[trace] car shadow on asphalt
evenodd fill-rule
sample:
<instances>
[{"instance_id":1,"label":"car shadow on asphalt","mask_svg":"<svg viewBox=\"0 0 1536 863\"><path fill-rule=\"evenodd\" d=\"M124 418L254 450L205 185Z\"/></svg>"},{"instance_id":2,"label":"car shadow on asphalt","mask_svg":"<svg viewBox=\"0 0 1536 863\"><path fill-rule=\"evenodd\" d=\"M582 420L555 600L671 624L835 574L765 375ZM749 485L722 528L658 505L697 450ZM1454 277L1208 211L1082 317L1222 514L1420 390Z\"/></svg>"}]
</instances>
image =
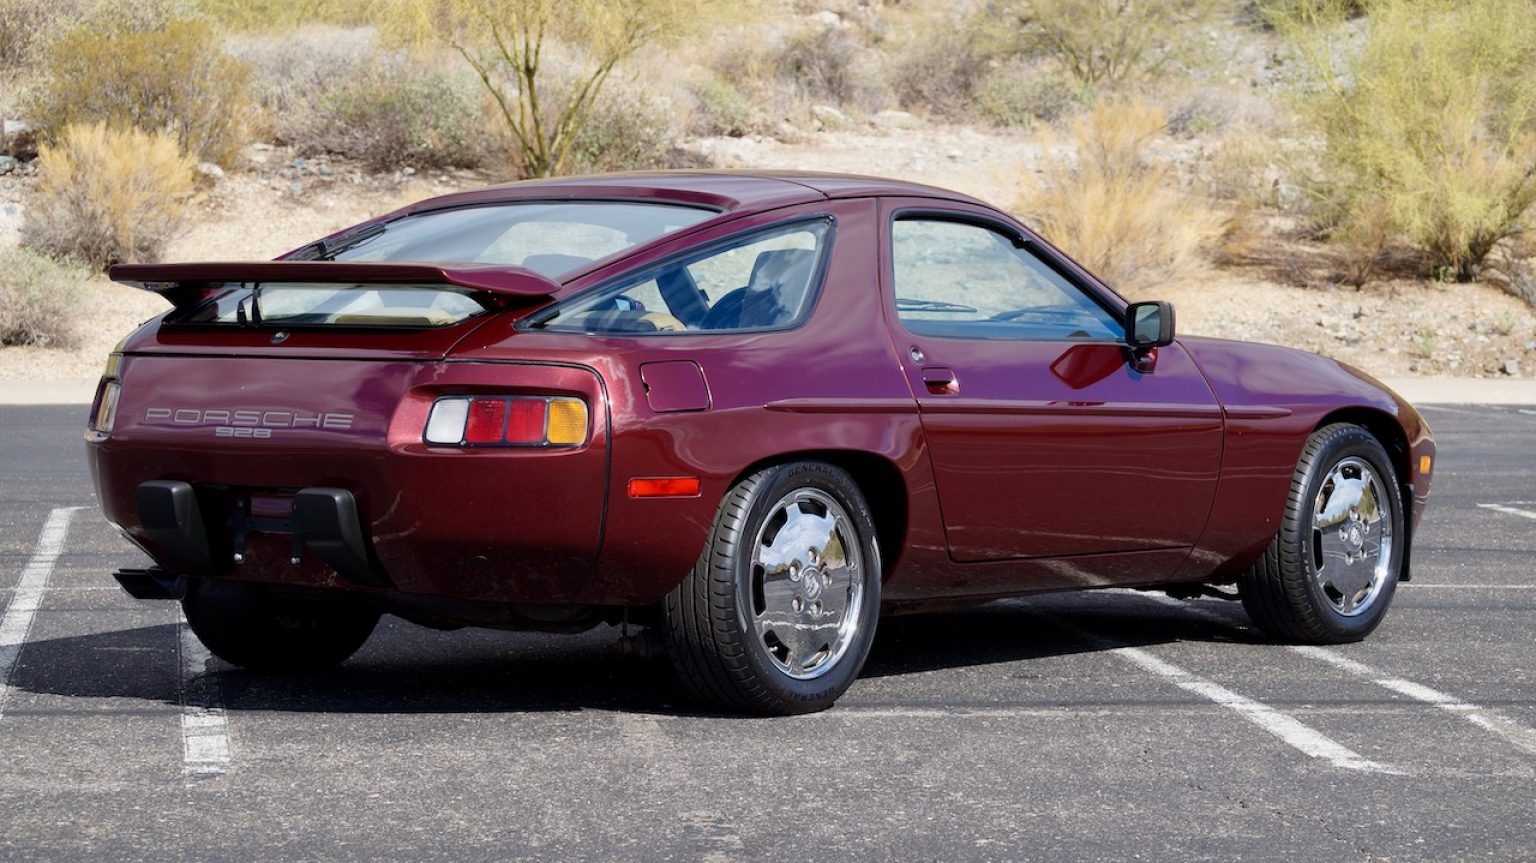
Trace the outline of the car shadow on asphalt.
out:
<instances>
[{"instance_id":1,"label":"car shadow on asphalt","mask_svg":"<svg viewBox=\"0 0 1536 863\"><path fill-rule=\"evenodd\" d=\"M212 659L207 666L226 710L388 714L525 712L599 710L700 717L718 715L696 707L675 681L665 660L622 655L614 647L618 630L606 627L576 636L466 630L444 634L388 619L356 657L326 673L284 675L252 673ZM1198 615L1133 597L1079 595L999 602L966 610L885 618L861 677L871 679L1095 652L1124 646L1148 646L1178 641L1254 643L1259 638L1243 626L1242 610L1208 602L1216 611ZM26 642L11 683L20 692L97 699L133 699L179 705L183 697L178 624L159 625Z\"/></svg>"}]
</instances>

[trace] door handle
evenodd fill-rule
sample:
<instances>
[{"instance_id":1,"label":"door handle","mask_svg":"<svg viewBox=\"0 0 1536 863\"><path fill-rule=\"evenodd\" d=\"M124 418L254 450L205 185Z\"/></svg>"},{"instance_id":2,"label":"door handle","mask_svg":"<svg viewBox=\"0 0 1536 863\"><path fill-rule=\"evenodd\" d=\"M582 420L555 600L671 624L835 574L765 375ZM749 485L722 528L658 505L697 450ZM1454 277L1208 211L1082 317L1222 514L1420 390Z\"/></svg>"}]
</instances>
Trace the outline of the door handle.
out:
<instances>
[{"instance_id":1,"label":"door handle","mask_svg":"<svg viewBox=\"0 0 1536 863\"><path fill-rule=\"evenodd\" d=\"M924 367L921 371L923 382L928 393L934 395L956 395L959 391L958 380L954 371L944 367Z\"/></svg>"}]
</instances>

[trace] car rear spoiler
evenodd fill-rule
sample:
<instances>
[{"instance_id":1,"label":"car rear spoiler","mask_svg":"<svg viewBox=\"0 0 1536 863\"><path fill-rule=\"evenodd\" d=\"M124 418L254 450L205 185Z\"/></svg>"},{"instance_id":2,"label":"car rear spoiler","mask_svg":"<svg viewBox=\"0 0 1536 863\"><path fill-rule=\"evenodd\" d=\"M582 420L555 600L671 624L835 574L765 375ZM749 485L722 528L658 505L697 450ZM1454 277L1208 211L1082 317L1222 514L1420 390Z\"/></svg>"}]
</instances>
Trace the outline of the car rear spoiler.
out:
<instances>
[{"instance_id":1,"label":"car rear spoiler","mask_svg":"<svg viewBox=\"0 0 1536 863\"><path fill-rule=\"evenodd\" d=\"M213 288L232 283L320 283L442 285L507 297L531 299L553 295L561 286L537 272L518 266L444 265L415 263L300 261L265 261L257 262L233 262L114 265L109 270L109 277L115 282L158 293L180 309L200 302Z\"/></svg>"}]
</instances>

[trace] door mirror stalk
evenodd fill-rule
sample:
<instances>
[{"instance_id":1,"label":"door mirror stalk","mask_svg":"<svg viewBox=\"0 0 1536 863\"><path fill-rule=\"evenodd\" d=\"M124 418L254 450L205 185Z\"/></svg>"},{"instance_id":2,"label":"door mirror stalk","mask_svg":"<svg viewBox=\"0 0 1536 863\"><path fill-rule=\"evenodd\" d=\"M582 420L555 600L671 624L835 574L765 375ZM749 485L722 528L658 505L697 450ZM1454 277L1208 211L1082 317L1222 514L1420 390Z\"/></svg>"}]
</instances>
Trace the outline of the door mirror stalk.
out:
<instances>
[{"instance_id":1,"label":"door mirror stalk","mask_svg":"<svg viewBox=\"0 0 1536 863\"><path fill-rule=\"evenodd\" d=\"M1173 343L1175 336L1175 314L1172 304L1164 301L1134 302L1126 308L1124 323L1125 339L1132 367L1137 373L1150 374L1155 372L1158 348Z\"/></svg>"}]
</instances>

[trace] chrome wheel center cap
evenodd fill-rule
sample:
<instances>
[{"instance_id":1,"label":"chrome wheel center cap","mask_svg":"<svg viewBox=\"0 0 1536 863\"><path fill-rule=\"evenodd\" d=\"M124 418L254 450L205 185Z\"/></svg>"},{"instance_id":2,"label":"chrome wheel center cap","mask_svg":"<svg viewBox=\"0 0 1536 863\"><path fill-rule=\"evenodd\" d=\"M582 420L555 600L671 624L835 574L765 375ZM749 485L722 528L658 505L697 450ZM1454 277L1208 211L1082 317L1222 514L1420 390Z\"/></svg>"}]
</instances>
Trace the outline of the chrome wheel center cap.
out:
<instances>
[{"instance_id":1,"label":"chrome wheel center cap","mask_svg":"<svg viewBox=\"0 0 1536 863\"><path fill-rule=\"evenodd\" d=\"M805 571L802 586L804 596L807 601L814 601L820 597L823 587L823 579L822 574L817 568L810 568Z\"/></svg>"}]
</instances>

